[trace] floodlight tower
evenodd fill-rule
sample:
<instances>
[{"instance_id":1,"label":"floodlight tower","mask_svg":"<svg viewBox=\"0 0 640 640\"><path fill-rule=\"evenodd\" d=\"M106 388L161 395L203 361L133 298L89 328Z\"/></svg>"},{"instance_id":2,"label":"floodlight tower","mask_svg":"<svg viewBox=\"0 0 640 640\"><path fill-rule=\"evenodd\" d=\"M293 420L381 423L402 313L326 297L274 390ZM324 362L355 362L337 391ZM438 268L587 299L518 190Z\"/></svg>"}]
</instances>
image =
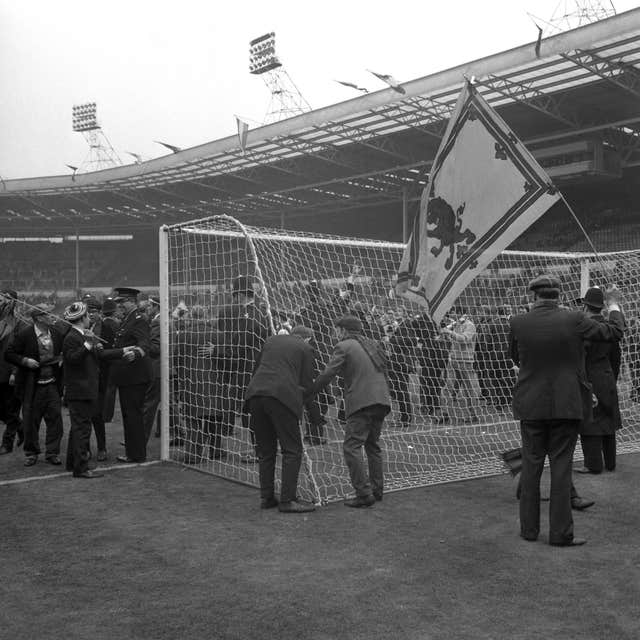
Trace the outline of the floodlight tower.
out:
<instances>
[{"instance_id":1,"label":"floodlight tower","mask_svg":"<svg viewBox=\"0 0 640 640\"><path fill-rule=\"evenodd\" d=\"M79 168L91 171L121 165L122 162L98 123L97 118L96 102L91 102L72 106L72 127L74 132L81 132L89 146L89 152Z\"/></svg>"},{"instance_id":2,"label":"floodlight tower","mask_svg":"<svg viewBox=\"0 0 640 640\"><path fill-rule=\"evenodd\" d=\"M612 1L606 2L602 2L598 0L561 0L558 4L549 22L551 26L560 31L570 30L615 15L616 11Z\"/></svg>"},{"instance_id":3,"label":"floodlight tower","mask_svg":"<svg viewBox=\"0 0 640 640\"><path fill-rule=\"evenodd\" d=\"M251 74L261 75L271 94L270 103L265 118L265 123L275 122L311 110L310 106L288 74L275 53L275 32L270 32L250 42L250 60L249 69Z\"/></svg>"}]
</instances>

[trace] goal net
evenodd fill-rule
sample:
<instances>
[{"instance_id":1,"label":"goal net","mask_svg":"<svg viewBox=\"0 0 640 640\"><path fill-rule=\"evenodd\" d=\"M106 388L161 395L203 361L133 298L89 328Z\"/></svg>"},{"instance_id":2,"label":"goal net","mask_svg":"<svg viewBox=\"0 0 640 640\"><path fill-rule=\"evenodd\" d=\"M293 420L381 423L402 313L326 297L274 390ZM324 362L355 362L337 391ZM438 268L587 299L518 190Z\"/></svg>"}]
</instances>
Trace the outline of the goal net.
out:
<instances>
[{"instance_id":1,"label":"goal net","mask_svg":"<svg viewBox=\"0 0 640 640\"><path fill-rule=\"evenodd\" d=\"M556 273L563 283L563 303L569 306L590 286L616 282L625 294L625 311L630 327L621 346L622 366L618 383L624 427L618 434L618 448L621 453L640 449L638 352L640 332L636 327L640 251L601 254L600 262L587 253L504 252L464 290L444 323L460 322L463 315L474 325L476 336L471 360L460 365L450 343L422 310L394 294L394 278L404 248L402 244L245 226L225 215L162 228L161 255L164 270L161 294L172 312L164 335L170 430L165 436L164 457L230 479L259 487L252 436L242 400L259 348L267 336L301 323L314 331L318 370L322 370L335 345L334 320L348 311L362 319L365 335L385 342L390 364L389 375L393 404L382 434L386 491L502 473L501 452L520 445L519 427L510 410L511 392L516 375L507 354L508 315L524 311L529 301L527 282L540 273ZM325 424L314 430L306 413L301 425L305 443L298 495L320 503L342 498L352 492L342 452L344 412L338 380L317 398ZM240 275L248 276L255 292L253 305L243 307L232 295L233 281Z\"/></svg>"}]
</instances>

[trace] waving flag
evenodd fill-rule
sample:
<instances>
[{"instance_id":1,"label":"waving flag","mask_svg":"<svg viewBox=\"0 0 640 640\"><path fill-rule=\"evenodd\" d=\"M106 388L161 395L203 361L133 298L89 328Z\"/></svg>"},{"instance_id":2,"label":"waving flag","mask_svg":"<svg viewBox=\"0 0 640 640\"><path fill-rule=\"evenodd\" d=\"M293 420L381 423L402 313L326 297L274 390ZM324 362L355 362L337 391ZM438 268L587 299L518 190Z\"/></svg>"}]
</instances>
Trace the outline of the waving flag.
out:
<instances>
[{"instance_id":1,"label":"waving flag","mask_svg":"<svg viewBox=\"0 0 640 640\"><path fill-rule=\"evenodd\" d=\"M240 148L244 156L246 149L246 145L248 133L249 125L244 121L237 116L235 116L237 125L238 135Z\"/></svg>"},{"instance_id":2,"label":"waving flag","mask_svg":"<svg viewBox=\"0 0 640 640\"><path fill-rule=\"evenodd\" d=\"M495 257L518 237L559 199L560 195L545 172L499 116L468 82L460 95L432 167L427 186L422 195L420 211L415 220L412 235L402 258L398 275L397 293L428 307L434 320L439 321L463 290Z\"/></svg>"},{"instance_id":3,"label":"waving flag","mask_svg":"<svg viewBox=\"0 0 640 640\"><path fill-rule=\"evenodd\" d=\"M372 74L388 85L398 93L402 94L406 94L405 90L400 84L392 75L386 74L381 74L371 70L367 70Z\"/></svg>"}]
</instances>

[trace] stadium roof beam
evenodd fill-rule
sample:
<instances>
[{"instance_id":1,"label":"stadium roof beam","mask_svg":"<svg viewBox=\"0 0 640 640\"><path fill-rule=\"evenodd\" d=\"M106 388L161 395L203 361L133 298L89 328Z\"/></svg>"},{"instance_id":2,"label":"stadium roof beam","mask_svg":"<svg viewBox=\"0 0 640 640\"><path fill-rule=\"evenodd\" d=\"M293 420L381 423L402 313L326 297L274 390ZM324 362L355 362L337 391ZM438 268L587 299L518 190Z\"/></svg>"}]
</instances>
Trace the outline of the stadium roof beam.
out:
<instances>
[{"instance_id":1,"label":"stadium roof beam","mask_svg":"<svg viewBox=\"0 0 640 640\"><path fill-rule=\"evenodd\" d=\"M627 91L640 99L640 73L636 67L621 60L617 60L603 57L589 50L576 50L573 52L562 54L562 57L610 82Z\"/></svg>"}]
</instances>

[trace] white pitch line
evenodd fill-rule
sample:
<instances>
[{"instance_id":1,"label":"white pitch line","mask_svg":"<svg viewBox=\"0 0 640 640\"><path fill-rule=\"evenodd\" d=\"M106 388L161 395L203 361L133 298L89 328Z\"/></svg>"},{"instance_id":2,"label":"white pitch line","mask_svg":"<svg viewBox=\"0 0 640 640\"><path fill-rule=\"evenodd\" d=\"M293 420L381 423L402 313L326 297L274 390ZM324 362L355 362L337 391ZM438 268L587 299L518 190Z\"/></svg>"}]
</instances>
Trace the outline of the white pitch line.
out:
<instances>
[{"instance_id":1,"label":"white pitch line","mask_svg":"<svg viewBox=\"0 0 640 640\"><path fill-rule=\"evenodd\" d=\"M62 477L72 477L71 472L64 471L66 472L36 476L0 481L0 486L25 483L33 481L45 480ZM131 468L154 465L161 462L160 460L155 460L141 463L129 463L117 465L101 467L96 467L94 470L99 472Z\"/></svg>"}]
</instances>

